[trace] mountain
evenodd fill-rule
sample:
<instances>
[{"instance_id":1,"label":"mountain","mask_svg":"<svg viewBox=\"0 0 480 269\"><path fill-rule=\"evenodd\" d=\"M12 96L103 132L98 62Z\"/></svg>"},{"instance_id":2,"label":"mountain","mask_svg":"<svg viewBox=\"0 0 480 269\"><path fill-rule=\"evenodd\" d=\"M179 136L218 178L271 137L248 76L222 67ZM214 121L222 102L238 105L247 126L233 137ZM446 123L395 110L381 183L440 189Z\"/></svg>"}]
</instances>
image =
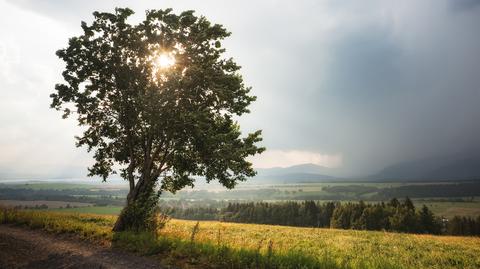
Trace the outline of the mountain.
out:
<instances>
[{"instance_id":1,"label":"mountain","mask_svg":"<svg viewBox=\"0 0 480 269\"><path fill-rule=\"evenodd\" d=\"M480 179L480 155L476 154L470 155L459 155L424 159L401 163L386 167L378 173L370 177L371 179L380 180L401 180L416 181L451 180L467 180Z\"/></svg>"},{"instance_id":2,"label":"mountain","mask_svg":"<svg viewBox=\"0 0 480 269\"><path fill-rule=\"evenodd\" d=\"M325 167L313 164L303 164L287 167L282 167L266 168L256 169L257 173L256 180L261 180L262 182L281 183L289 183L312 182L318 182L331 180L338 179L337 177L331 176L335 171L335 169Z\"/></svg>"}]
</instances>

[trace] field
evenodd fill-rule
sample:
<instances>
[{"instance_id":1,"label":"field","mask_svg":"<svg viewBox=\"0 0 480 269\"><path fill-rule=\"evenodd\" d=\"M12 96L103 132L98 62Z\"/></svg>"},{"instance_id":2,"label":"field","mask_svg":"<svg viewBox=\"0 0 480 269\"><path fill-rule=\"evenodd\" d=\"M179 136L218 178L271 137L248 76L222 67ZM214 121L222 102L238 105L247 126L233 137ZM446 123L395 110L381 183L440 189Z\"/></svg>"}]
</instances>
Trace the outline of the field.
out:
<instances>
[{"instance_id":1,"label":"field","mask_svg":"<svg viewBox=\"0 0 480 269\"><path fill-rule=\"evenodd\" d=\"M480 216L480 202L478 200L470 202L455 202L445 201L441 202L435 201L414 201L415 206L419 207L424 204L428 206L436 215L446 217L450 219L456 216L466 216L475 217Z\"/></svg>"},{"instance_id":2,"label":"field","mask_svg":"<svg viewBox=\"0 0 480 269\"><path fill-rule=\"evenodd\" d=\"M122 209L122 207L114 206L90 206L92 207L87 207L67 208L62 208L51 210L53 211L60 212L81 213L87 213L103 215L115 215L119 214Z\"/></svg>"},{"instance_id":3,"label":"field","mask_svg":"<svg viewBox=\"0 0 480 269\"><path fill-rule=\"evenodd\" d=\"M87 184L80 184L72 183L64 182L66 183L60 182L27 182L23 183L3 184L11 188L25 188L37 190L53 189L56 190L79 189L89 189L94 187L93 185Z\"/></svg>"},{"instance_id":4,"label":"field","mask_svg":"<svg viewBox=\"0 0 480 269\"><path fill-rule=\"evenodd\" d=\"M218 207L224 207L229 201L251 201L256 202L263 201L268 202L313 200L321 202L333 201L338 202L358 201L362 200L368 203L373 203L390 200L390 197L379 198L378 194L386 191L399 190L394 197L401 199L407 196L411 197L416 207L420 209L424 203L438 216L443 216L450 219L456 215L469 216L475 218L480 215L480 193L476 192L471 196L458 197L454 192L451 196L435 197L424 197L426 192L441 190L440 195L445 190L440 188L446 185L448 190L460 183L462 191L478 188L480 183L468 182L405 182L331 182L276 184L258 184L258 181L241 183L235 190L226 190L217 184L199 184L193 189L187 189L179 192L175 195L167 192L162 194L161 199L165 201L181 201L182 206L195 207L209 205L213 203ZM118 214L125 203L125 197L128 191L127 186L120 182L104 184L66 182L45 182L31 181L29 182L16 182L5 184L0 184L0 204L12 206L18 205L32 207L46 205L51 209L68 212L103 214ZM81 208L66 208L68 203L71 207L83 207Z\"/></svg>"},{"instance_id":5,"label":"field","mask_svg":"<svg viewBox=\"0 0 480 269\"><path fill-rule=\"evenodd\" d=\"M0 184L0 187L5 187L21 189L44 190L69 190L74 189L97 190L116 190L121 189L126 187L125 184L112 183L108 183L110 184L94 182L96 183L73 183L66 181L53 182L45 181L27 181L25 182L13 182L5 184L6 183Z\"/></svg>"},{"instance_id":6,"label":"field","mask_svg":"<svg viewBox=\"0 0 480 269\"><path fill-rule=\"evenodd\" d=\"M6 220L0 213L0 219L10 223L22 224L56 233L71 233L94 242L110 243L128 250L150 255L161 254L166 263L183 263L177 266L191 268L353 268L480 268L480 238L404 234L380 232L292 227L226 223L211 221L198 222L178 220L171 220L157 235L124 233L112 235L111 228L115 220L116 216L40 211L8 211Z\"/></svg>"},{"instance_id":7,"label":"field","mask_svg":"<svg viewBox=\"0 0 480 269\"><path fill-rule=\"evenodd\" d=\"M88 207L92 205L91 203L73 202L60 201L38 200L32 201L12 200L0 200L0 205L7 206L11 206L32 207L44 205L48 206L48 208L59 209L62 207L65 207L69 205L72 207Z\"/></svg>"},{"instance_id":8,"label":"field","mask_svg":"<svg viewBox=\"0 0 480 269\"><path fill-rule=\"evenodd\" d=\"M401 265L405 268L456 268L463 267L478 268L480 261L478 254L480 250L480 239L476 238L444 237L437 236L417 235L364 231L290 227L278 226L238 224L214 222L200 222L197 238L202 241L225 242L231 247L252 249L259 248L265 248L270 241L273 249L282 253L287 253L292 250L305 252L308 256L329 258L334 260L336 264L352 266L354 268L375 268ZM176 237L188 238L196 222L174 220L164 229L163 234Z\"/></svg>"}]
</instances>

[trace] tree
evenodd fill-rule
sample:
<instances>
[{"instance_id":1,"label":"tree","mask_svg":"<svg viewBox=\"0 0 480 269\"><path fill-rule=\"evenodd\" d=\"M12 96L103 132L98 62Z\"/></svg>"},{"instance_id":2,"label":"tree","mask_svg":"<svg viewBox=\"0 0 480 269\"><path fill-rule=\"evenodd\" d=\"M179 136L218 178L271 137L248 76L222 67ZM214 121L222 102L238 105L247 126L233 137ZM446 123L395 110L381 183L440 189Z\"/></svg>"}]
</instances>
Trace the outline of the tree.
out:
<instances>
[{"instance_id":1,"label":"tree","mask_svg":"<svg viewBox=\"0 0 480 269\"><path fill-rule=\"evenodd\" d=\"M449 221L447 229L447 233L453 235L464 235L465 233L464 225L463 220L460 216L455 216Z\"/></svg>"},{"instance_id":2,"label":"tree","mask_svg":"<svg viewBox=\"0 0 480 269\"><path fill-rule=\"evenodd\" d=\"M386 223L388 220L384 214L384 210L382 206L380 205L375 205L365 208L359 221L360 225L360 229L369 230L379 230L388 228Z\"/></svg>"},{"instance_id":3,"label":"tree","mask_svg":"<svg viewBox=\"0 0 480 269\"><path fill-rule=\"evenodd\" d=\"M85 127L83 134L76 138L78 147L87 146L89 152L93 150L95 162L89 169L89 176L101 176L104 181L111 175L117 173L130 183L126 205L115 224L114 231L147 229L161 191L175 192L187 186L194 186L194 176L206 177L207 182L217 180L227 188L232 188L238 183L256 174L246 157L262 152L264 148L255 145L261 141L261 131L253 132L242 138L239 126L234 118L249 112L248 107L256 98L250 95L250 88L245 86L239 71L240 67L231 59L224 59L221 41L230 35L223 26L211 23L204 17L196 17L193 11L187 11L177 15L172 13L171 9L147 11L145 20L135 25L129 24L127 20L134 12L129 9L116 9L114 13L93 12L94 20L91 26L82 21L83 34L70 39L67 48L58 50L57 55L67 64L63 74L64 82L55 86L51 107L63 111L64 118L75 114L80 125Z\"/></svg>"},{"instance_id":4,"label":"tree","mask_svg":"<svg viewBox=\"0 0 480 269\"><path fill-rule=\"evenodd\" d=\"M441 228L439 223L436 219L432 211L425 205L424 204L421 210L420 210L418 214L419 224L419 232L424 233L431 233L436 234L440 233Z\"/></svg>"},{"instance_id":5,"label":"tree","mask_svg":"<svg viewBox=\"0 0 480 269\"><path fill-rule=\"evenodd\" d=\"M305 201L304 204L304 208L305 214L303 222L304 221L305 222L303 226L314 226L312 227L318 226L319 211L317 206L314 201Z\"/></svg>"},{"instance_id":6,"label":"tree","mask_svg":"<svg viewBox=\"0 0 480 269\"><path fill-rule=\"evenodd\" d=\"M397 198L392 198L390 202L389 201L388 206L395 208L399 207L400 205L400 203Z\"/></svg>"},{"instance_id":7,"label":"tree","mask_svg":"<svg viewBox=\"0 0 480 269\"><path fill-rule=\"evenodd\" d=\"M415 208L413 203L409 197L406 197L405 202L404 200L403 206L409 210L415 211Z\"/></svg>"},{"instance_id":8,"label":"tree","mask_svg":"<svg viewBox=\"0 0 480 269\"><path fill-rule=\"evenodd\" d=\"M349 229L352 227L351 226L352 204L348 203L346 204L340 204L336 206L333 212L333 214L331 218L330 227L333 228L345 229Z\"/></svg>"},{"instance_id":9,"label":"tree","mask_svg":"<svg viewBox=\"0 0 480 269\"><path fill-rule=\"evenodd\" d=\"M390 226L391 230L395 231L406 232L415 232L417 229L417 220L416 215L414 210L410 209L406 206L400 206L402 207L398 207L393 215L389 217Z\"/></svg>"}]
</instances>

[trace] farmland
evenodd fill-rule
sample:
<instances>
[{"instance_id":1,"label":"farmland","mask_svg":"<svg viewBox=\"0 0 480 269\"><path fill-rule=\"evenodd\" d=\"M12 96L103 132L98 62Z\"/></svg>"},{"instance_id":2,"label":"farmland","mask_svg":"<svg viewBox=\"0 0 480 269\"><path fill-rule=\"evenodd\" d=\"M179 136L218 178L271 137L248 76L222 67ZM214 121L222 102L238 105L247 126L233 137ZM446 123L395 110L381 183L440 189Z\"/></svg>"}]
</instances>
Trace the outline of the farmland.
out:
<instances>
[{"instance_id":1,"label":"farmland","mask_svg":"<svg viewBox=\"0 0 480 269\"><path fill-rule=\"evenodd\" d=\"M218 207L223 207L230 201L263 201L268 202L313 200L322 202L335 201L343 202L364 200L368 203L387 201L392 197L380 197L377 193L395 193L400 189L398 198L409 196L418 208L425 204L437 215L451 218L456 215L476 217L480 215L480 192L476 192L474 196L459 196L427 197L419 196L418 187L434 190L447 186L446 191L452 186L464 189L474 189L469 186L479 186L480 183L470 182L457 183L447 182L416 182L412 183L392 182L329 182L285 184L259 184L246 182L241 184L234 190L226 190L214 184L212 185L199 184L194 188L181 191L174 195L168 192L162 193L161 200L166 202L171 201L176 201L183 206L201 206L213 204ZM50 210L63 207L62 211L71 212L105 214L116 214L124 204L124 198L127 192L126 185L118 184L96 184L57 182L25 182L21 183L0 184L0 204L14 206L32 206L46 204ZM78 208L65 208L68 204L72 207L82 207L92 205L92 207Z\"/></svg>"},{"instance_id":2,"label":"farmland","mask_svg":"<svg viewBox=\"0 0 480 269\"><path fill-rule=\"evenodd\" d=\"M113 206L94 206L90 207L79 207L65 208L53 209L52 211L60 212L81 213L87 213L103 215L115 215L119 214L122 208L123 207Z\"/></svg>"},{"instance_id":3,"label":"farmland","mask_svg":"<svg viewBox=\"0 0 480 269\"><path fill-rule=\"evenodd\" d=\"M211 221L198 222L179 220L171 220L156 236L124 233L112 234L111 229L116 217L87 214L32 211L9 211L6 218L0 215L0 220L46 230L55 233L69 233L91 241L109 243L125 249L149 255L160 254L165 263L179 263L178 256L183 257L181 267L202 268L208 265L213 268L225 266L232 268L259 267L290 267L294 264L309 268L478 268L480 264L480 237L460 237L421 235L363 231L309 228L300 228L280 226L226 223Z\"/></svg>"},{"instance_id":4,"label":"farmland","mask_svg":"<svg viewBox=\"0 0 480 269\"><path fill-rule=\"evenodd\" d=\"M58 209L66 207L76 207L74 208L83 207L88 207L92 205L93 204L88 203L74 202L56 201L44 200L22 201L23 200L0 200L0 205L8 206L13 207L21 207L25 208L26 207L31 208L45 206L52 209Z\"/></svg>"},{"instance_id":5,"label":"farmland","mask_svg":"<svg viewBox=\"0 0 480 269\"><path fill-rule=\"evenodd\" d=\"M437 216L443 216L447 218L451 218L455 216L465 216L476 217L480 215L480 202L452 202L444 201L446 202L430 201L427 202L423 201L414 201L415 206L419 208L424 204L428 206ZM122 208L118 206L96 206L74 207L73 208L73 204L71 208L52 208L53 211L63 212L80 213L85 213L115 215L119 213ZM11 201L11 204L16 205L20 202L21 203L23 201ZM202 201L198 201L199 205L203 203ZM4 201L0 201L1 205Z\"/></svg>"}]
</instances>

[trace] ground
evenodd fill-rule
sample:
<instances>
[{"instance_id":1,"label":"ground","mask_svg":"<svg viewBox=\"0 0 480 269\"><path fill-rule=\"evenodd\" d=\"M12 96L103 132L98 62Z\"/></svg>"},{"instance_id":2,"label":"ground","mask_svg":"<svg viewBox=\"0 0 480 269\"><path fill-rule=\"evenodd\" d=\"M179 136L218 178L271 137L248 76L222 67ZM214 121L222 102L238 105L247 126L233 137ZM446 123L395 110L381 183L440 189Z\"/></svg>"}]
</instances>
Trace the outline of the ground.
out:
<instances>
[{"instance_id":1,"label":"ground","mask_svg":"<svg viewBox=\"0 0 480 269\"><path fill-rule=\"evenodd\" d=\"M57 268L100 268L104 269L111 268L135 268L144 269L163 268L157 261L152 258L141 257L112 248L106 245L95 245L77 240L71 237L54 235L36 230L31 230L10 226L0 225L0 268L10 269L19 268L36 268L40 269Z\"/></svg>"},{"instance_id":2,"label":"ground","mask_svg":"<svg viewBox=\"0 0 480 269\"><path fill-rule=\"evenodd\" d=\"M407 269L436 268L434 269L480 268L480 237L441 236L394 233L379 231L367 231L293 227L270 225L231 223L212 221L189 221L172 219L155 235L151 233L111 233L117 216L33 210L0 210L0 222L8 223L36 230L32 232L9 226L0 226L0 244L5 243L0 248L0 268L91 268L95 266L106 268L127 268L134 264L133 268L150 268L161 265L151 260L135 261L140 256L152 258L161 263L179 268L313 268L368 269L384 268ZM138 256L130 256L117 250L130 251ZM38 233L40 229L49 232L49 234ZM72 244L71 240L74 234L77 239ZM118 260L123 263L111 263ZM116 246L113 250L108 245Z\"/></svg>"}]
</instances>

